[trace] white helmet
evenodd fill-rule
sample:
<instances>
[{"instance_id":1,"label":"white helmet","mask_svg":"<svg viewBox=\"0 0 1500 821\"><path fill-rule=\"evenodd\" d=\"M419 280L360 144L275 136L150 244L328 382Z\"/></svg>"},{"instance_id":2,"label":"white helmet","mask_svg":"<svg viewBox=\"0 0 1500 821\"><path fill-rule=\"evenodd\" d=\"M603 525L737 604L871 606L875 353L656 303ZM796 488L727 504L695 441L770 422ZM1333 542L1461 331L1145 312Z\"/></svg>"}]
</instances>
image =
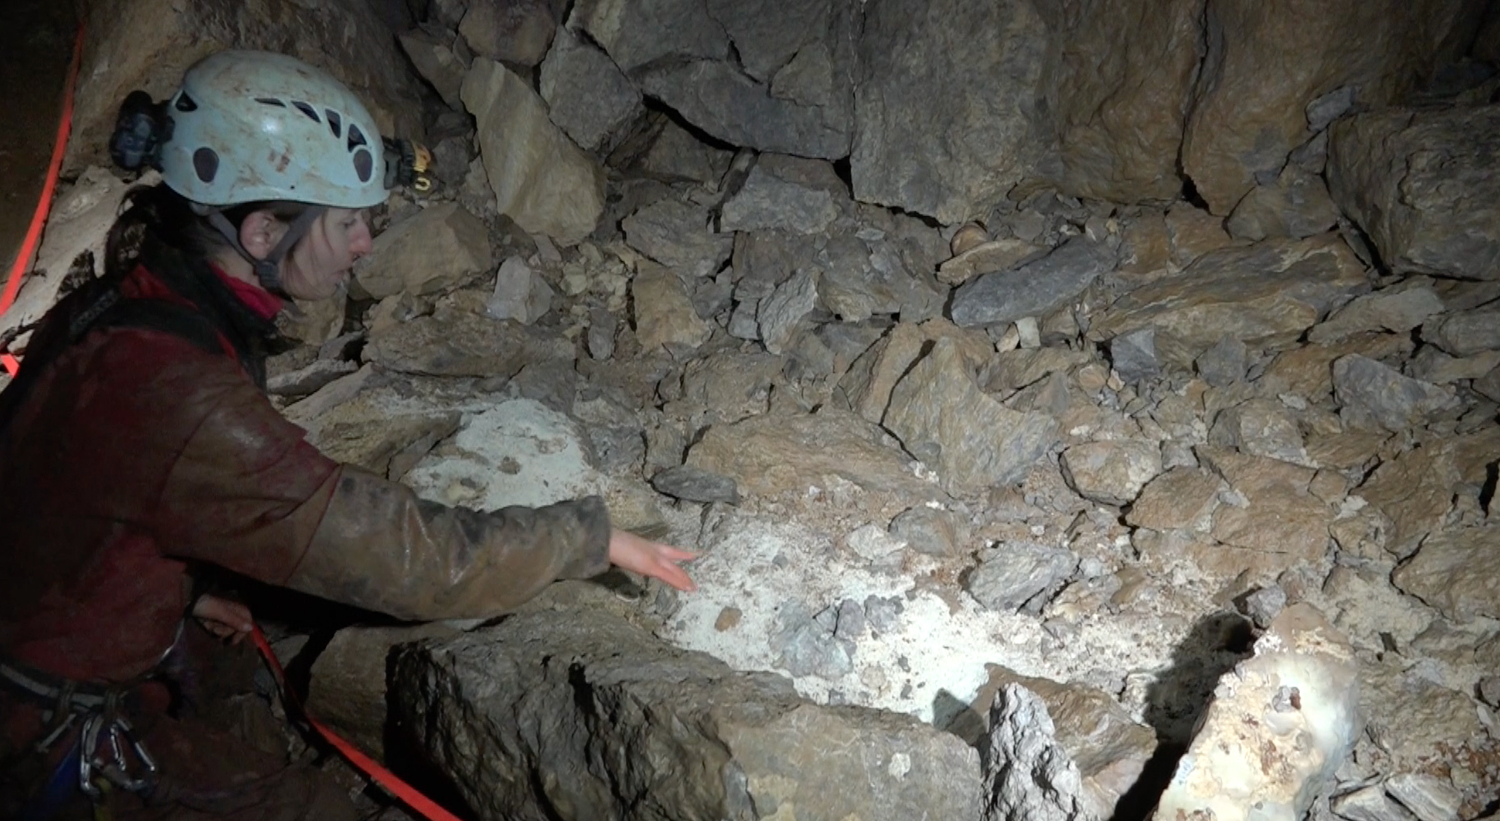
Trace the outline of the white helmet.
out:
<instances>
[{"instance_id":1,"label":"white helmet","mask_svg":"<svg viewBox=\"0 0 1500 821\"><path fill-rule=\"evenodd\" d=\"M216 209L257 201L292 201L354 209L378 205L387 199L386 169L380 132L364 105L348 88L328 73L287 55L261 51L233 50L214 54L191 66L165 110L172 123L169 137L161 144L160 164L165 184L189 200Z\"/></svg>"}]
</instances>

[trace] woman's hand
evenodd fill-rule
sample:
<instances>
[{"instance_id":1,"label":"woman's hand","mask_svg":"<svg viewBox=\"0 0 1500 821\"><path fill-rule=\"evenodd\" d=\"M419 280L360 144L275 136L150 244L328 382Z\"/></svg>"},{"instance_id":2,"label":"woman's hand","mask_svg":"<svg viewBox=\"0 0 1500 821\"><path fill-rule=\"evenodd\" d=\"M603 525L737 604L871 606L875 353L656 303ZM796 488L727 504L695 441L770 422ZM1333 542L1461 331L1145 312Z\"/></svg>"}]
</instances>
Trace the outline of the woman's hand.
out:
<instances>
[{"instance_id":1,"label":"woman's hand","mask_svg":"<svg viewBox=\"0 0 1500 821\"><path fill-rule=\"evenodd\" d=\"M204 628L217 637L229 640L231 644L238 644L253 630L254 624L249 608L242 603L211 595L203 594L195 602L191 612Z\"/></svg>"},{"instance_id":2,"label":"woman's hand","mask_svg":"<svg viewBox=\"0 0 1500 821\"><path fill-rule=\"evenodd\" d=\"M611 534L609 545L609 560L614 565L645 576L657 578L677 589L687 592L697 590L696 585L682 568L678 566L680 562L690 561L697 558L697 554L646 539L625 531L614 529Z\"/></svg>"}]
</instances>

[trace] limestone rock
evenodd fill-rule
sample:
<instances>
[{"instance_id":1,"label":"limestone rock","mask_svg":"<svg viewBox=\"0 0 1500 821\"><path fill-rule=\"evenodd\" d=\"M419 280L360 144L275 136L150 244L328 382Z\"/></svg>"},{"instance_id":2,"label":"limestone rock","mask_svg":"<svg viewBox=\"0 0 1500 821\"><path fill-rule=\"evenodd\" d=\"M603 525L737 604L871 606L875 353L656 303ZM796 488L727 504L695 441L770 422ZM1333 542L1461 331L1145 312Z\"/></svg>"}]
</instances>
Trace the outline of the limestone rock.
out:
<instances>
[{"instance_id":1,"label":"limestone rock","mask_svg":"<svg viewBox=\"0 0 1500 821\"><path fill-rule=\"evenodd\" d=\"M855 93L855 131L850 158L853 193L857 199L931 216L948 225L980 217L1031 170L1042 145L1050 140L1041 105L1042 81L1050 39L1045 23L1031 3L1014 0L976 5L958 1L878 0L865 6L864 28L858 47L864 76ZM987 32L985 37L972 37L974 31Z\"/></svg>"},{"instance_id":2,"label":"limestone rock","mask_svg":"<svg viewBox=\"0 0 1500 821\"><path fill-rule=\"evenodd\" d=\"M560 619L556 613L525 614L451 640L434 640L402 649L394 664L393 704L414 752L452 777L459 795L482 816L543 821L562 807L578 818L747 818L774 811L810 821L835 821L851 817L882 821L920 817L977 818L980 812L978 755L960 740L900 714L849 707L822 707L799 699L786 679L765 673L736 673L709 655L672 649L610 614L579 609ZM829 757L830 746L850 754Z\"/></svg>"},{"instance_id":3,"label":"limestone rock","mask_svg":"<svg viewBox=\"0 0 1500 821\"><path fill-rule=\"evenodd\" d=\"M1054 594L1059 584L1073 574L1078 565L1078 557L1066 549L1024 541L1004 541L984 551L979 565L970 575L965 588L976 601L992 610L1009 613L1025 606L1041 593Z\"/></svg>"},{"instance_id":4,"label":"limestone rock","mask_svg":"<svg viewBox=\"0 0 1500 821\"><path fill-rule=\"evenodd\" d=\"M1321 178L1292 166L1287 166L1272 184L1256 186L1240 200L1225 223L1227 231L1236 238L1257 241L1269 238L1303 238L1325 232L1335 227L1340 214Z\"/></svg>"},{"instance_id":5,"label":"limestone rock","mask_svg":"<svg viewBox=\"0 0 1500 821\"><path fill-rule=\"evenodd\" d=\"M1085 237L1075 237L1043 257L1007 270L984 274L968 282L954 294L950 315L956 324L967 327L1005 323L1030 316L1040 316L1064 304L1081 292L1100 275L1113 269L1117 261L1115 250L1107 242L1094 242Z\"/></svg>"},{"instance_id":6,"label":"limestone rock","mask_svg":"<svg viewBox=\"0 0 1500 821\"><path fill-rule=\"evenodd\" d=\"M1428 273L1472 279L1500 280L1500 184L1491 172L1493 158L1500 149L1500 103L1477 107L1425 110L1398 109L1354 116L1332 127L1328 176L1335 201L1361 225L1377 246L1384 262L1396 273Z\"/></svg>"},{"instance_id":7,"label":"limestone rock","mask_svg":"<svg viewBox=\"0 0 1500 821\"><path fill-rule=\"evenodd\" d=\"M1392 659L1399 665L1367 663L1361 665L1361 714L1367 717L1369 735L1388 759L1390 772L1417 772L1431 769L1433 765L1465 771L1471 779L1479 777L1470 760L1484 768L1483 755L1471 760L1470 755L1493 744L1470 696L1434 682L1424 675L1421 668Z\"/></svg>"},{"instance_id":8,"label":"limestone rock","mask_svg":"<svg viewBox=\"0 0 1500 821\"><path fill-rule=\"evenodd\" d=\"M1395 432L1400 432L1423 424L1435 416L1454 407L1458 403L1453 393L1439 386L1406 377L1388 366L1352 353L1335 361L1332 369L1335 394L1340 404L1340 415L1347 426L1365 429L1376 427Z\"/></svg>"},{"instance_id":9,"label":"limestone rock","mask_svg":"<svg viewBox=\"0 0 1500 821\"><path fill-rule=\"evenodd\" d=\"M455 109L461 108L460 90L468 67L454 51L450 35L440 27L435 29L423 27L399 34L399 41L403 50L424 79L428 81L447 105Z\"/></svg>"},{"instance_id":10,"label":"limestone rock","mask_svg":"<svg viewBox=\"0 0 1500 821\"><path fill-rule=\"evenodd\" d=\"M1463 802L1463 795L1449 780L1426 774L1410 773L1400 773L1391 777L1385 784L1386 791L1421 821L1456 821L1460 816L1460 808Z\"/></svg>"},{"instance_id":11,"label":"limestone rock","mask_svg":"<svg viewBox=\"0 0 1500 821\"><path fill-rule=\"evenodd\" d=\"M843 185L828 163L781 155L764 155L751 170L742 188L723 204L720 229L727 232L779 229L805 234L823 233L840 213L835 202L847 199Z\"/></svg>"},{"instance_id":12,"label":"limestone rock","mask_svg":"<svg viewBox=\"0 0 1500 821\"><path fill-rule=\"evenodd\" d=\"M1105 12L1083 13L1048 22L1064 46L1050 93L1059 136L1061 174L1057 187L1071 195L1120 202L1172 199L1181 192L1181 178L1176 164L1193 89L1202 56L1202 1L1138 0ZM1065 15L1043 3L1042 14Z\"/></svg>"},{"instance_id":13,"label":"limestone rock","mask_svg":"<svg viewBox=\"0 0 1500 821\"><path fill-rule=\"evenodd\" d=\"M828 0L801 0L789 3L760 0L751 2L660 0L626 3L616 0L586 0L575 4L566 24L598 44L642 91L678 112L685 120L725 143L765 151L833 160L848 155L853 123L852 56L856 18L851 7Z\"/></svg>"},{"instance_id":14,"label":"limestone rock","mask_svg":"<svg viewBox=\"0 0 1500 821\"><path fill-rule=\"evenodd\" d=\"M773 293L758 305L756 315L760 338L770 353L780 354L795 335L802 320L814 309L818 293L816 280L808 271L800 271L775 289Z\"/></svg>"},{"instance_id":15,"label":"limestone rock","mask_svg":"<svg viewBox=\"0 0 1500 821\"><path fill-rule=\"evenodd\" d=\"M1214 214L1227 214L1256 183L1272 180L1294 148L1304 143L1328 118L1310 122L1304 107L1327 92L1351 85L1361 107L1376 107L1390 103L1420 77L1462 48L1455 27L1464 24L1465 0L1429 0L1414 4L1392 0L1370 3L1353 0L1318 5L1315 15L1300 6L1259 4L1253 0L1208 3L1206 26L1211 35L1185 133L1181 157L1183 169ZM1274 69L1294 65L1296 70Z\"/></svg>"},{"instance_id":16,"label":"limestone rock","mask_svg":"<svg viewBox=\"0 0 1500 821\"><path fill-rule=\"evenodd\" d=\"M832 475L868 489L908 493L917 498L935 498L943 495L937 488L915 477L909 467L909 460L877 426L851 413L827 408L816 414L767 414L749 418L733 424L712 426L688 452L686 464L735 478L744 492L770 496L786 492L804 493L808 486L825 484Z\"/></svg>"},{"instance_id":17,"label":"limestone rock","mask_svg":"<svg viewBox=\"0 0 1500 821\"><path fill-rule=\"evenodd\" d=\"M1210 516L1217 502L1222 483L1218 477L1206 470L1180 466L1171 468L1145 485L1126 517L1131 525L1158 530L1207 530Z\"/></svg>"},{"instance_id":18,"label":"limestone rock","mask_svg":"<svg viewBox=\"0 0 1500 821\"><path fill-rule=\"evenodd\" d=\"M481 157L499 211L530 233L545 235L565 245L574 245L592 232L603 210L603 175L597 163L577 147L550 121L545 104L526 82L493 60L475 59L460 90L465 107L476 118Z\"/></svg>"},{"instance_id":19,"label":"limestone rock","mask_svg":"<svg viewBox=\"0 0 1500 821\"><path fill-rule=\"evenodd\" d=\"M949 493L972 492L1017 482L1057 440L1057 422L1043 414L1013 412L979 390L957 344L946 338L937 340L929 355L917 362L894 387L883 424L899 438L908 451L934 469Z\"/></svg>"},{"instance_id":20,"label":"limestone rock","mask_svg":"<svg viewBox=\"0 0 1500 821\"><path fill-rule=\"evenodd\" d=\"M1221 821L1256 818L1295 821L1306 813L1319 790L1330 783L1359 735L1359 668L1347 639L1311 606L1301 602L1285 609L1256 643L1254 656L1238 665L1220 681L1198 729L1152 817L1164 821L1185 817L1212 817Z\"/></svg>"},{"instance_id":21,"label":"limestone rock","mask_svg":"<svg viewBox=\"0 0 1500 821\"><path fill-rule=\"evenodd\" d=\"M1072 488L1084 497L1102 504L1122 506L1134 501L1145 484L1162 472L1160 445L1156 442L1129 440L1089 442L1068 447L1061 456L1061 464L1065 477Z\"/></svg>"},{"instance_id":22,"label":"limestone rock","mask_svg":"<svg viewBox=\"0 0 1500 821\"><path fill-rule=\"evenodd\" d=\"M1428 317L1443 311L1443 303L1430 288L1417 287L1399 291L1386 290L1357 297L1310 330L1307 337L1310 342L1323 343L1339 340L1360 332L1383 330L1398 333L1405 333L1422 324Z\"/></svg>"},{"instance_id":23,"label":"limestone rock","mask_svg":"<svg viewBox=\"0 0 1500 821\"><path fill-rule=\"evenodd\" d=\"M1500 350L1485 351L1473 356L1457 358L1448 355L1432 347L1424 347L1408 364L1408 373L1418 380L1438 385L1444 385L1463 380L1476 380L1484 377L1500 365ZM1476 391L1483 393L1477 386Z\"/></svg>"},{"instance_id":24,"label":"limestone rock","mask_svg":"<svg viewBox=\"0 0 1500 821\"><path fill-rule=\"evenodd\" d=\"M550 0L471 0L457 30L476 55L492 60L522 66L534 66L541 62L547 51L557 24Z\"/></svg>"},{"instance_id":25,"label":"limestone rock","mask_svg":"<svg viewBox=\"0 0 1500 821\"><path fill-rule=\"evenodd\" d=\"M966 546L967 528L961 517L944 510L923 506L908 508L893 519L888 529L890 537L903 541L917 552L940 557L960 556Z\"/></svg>"},{"instance_id":26,"label":"limestone rock","mask_svg":"<svg viewBox=\"0 0 1500 821\"><path fill-rule=\"evenodd\" d=\"M495 319L512 319L529 326L550 310L554 294L550 285L529 266L519 255L508 257L502 264L497 272L494 292L486 304L486 314Z\"/></svg>"},{"instance_id":27,"label":"limestone rock","mask_svg":"<svg viewBox=\"0 0 1500 821\"><path fill-rule=\"evenodd\" d=\"M669 181L690 181L716 186L728 170L733 156L732 152L706 144L685 129L670 120L663 119L658 134L640 163L642 170L654 176Z\"/></svg>"},{"instance_id":28,"label":"limestone rock","mask_svg":"<svg viewBox=\"0 0 1500 821\"><path fill-rule=\"evenodd\" d=\"M1283 568L1301 563L1320 561L1326 552L1329 539L1328 527L1334 515L1328 504L1312 494L1309 489L1315 471L1276 459L1248 455L1209 446L1199 446L1198 457L1228 482L1231 488L1245 500L1244 505L1220 505L1213 515L1212 535L1220 542L1255 555L1249 557Z\"/></svg>"},{"instance_id":29,"label":"limestone rock","mask_svg":"<svg viewBox=\"0 0 1500 821\"><path fill-rule=\"evenodd\" d=\"M1439 316L1422 326L1422 339L1436 345L1454 356L1466 356L1500 349L1500 308L1494 306Z\"/></svg>"},{"instance_id":30,"label":"limestone rock","mask_svg":"<svg viewBox=\"0 0 1500 821\"><path fill-rule=\"evenodd\" d=\"M1264 370L1263 381L1287 392L1315 401L1330 397L1332 392L1332 363L1345 356L1357 354L1372 360L1395 360L1410 354L1414 345L1409 335L1382 333L1365 333L1351 336L1336 342L1304 345L1281 351Z\"/></svg>"},{"instance_id":31,"label":"limestone rock","mask_svg":"<svg viewBox=\"0 0 1500 821\"><path fill-rule=\"evenodd\" d=\"M643 260L638 265L638 271L632 282L634 321L637 336L643 349L654 350L666 346L678 346L694 349L708 340L714 326L698 317L686 288L678 275L668 268Z\"/></svg>"},{"instance_id":32,"label":"limestone rock","mask_svg":"<svg viewBox=\"0 0 1500 821\"><path fill-rule=\"evenodd\" d=\"M1025 240L1011 238L984 242L965 251L942 263L938 271L938 279L945 284L954 286L963 284L977 275L1008 270L1043 254L1049 250Z\"/></svg>"},{"instance_id":33,"label":"limestone rock","mask_svg":"<svg viewBox=\"0 0 1500 821\"><path fill-rule=\"evenodd\" d=\"M1102 340L1150 325L1156 328L1158 346L1164 337L1176 339L1197 354L1214 345L1227 334L1250 344L1293 340L1314 324L1335 298L1364 285L1363 266L1338 236L1325 234L1302 240L1270 240L1245 248L1227 248L1204 255L1181 273L1154 281L1126 294L1098 316L1089 330L1090 338Z\"/></svg>"},{"instance_id":34,"label":"limestone rock","mask_svg":"<svg viewBox=\"0 0 1500 821\"><path fill-rule=\"evenodd\" d=\"M366 360L389 370L439 376L512 376L528 363L544 356L552 343L512 321L499 321L467 311L448 310L421 317L372 332L364 354Z\"/></svg>"},{"instance_id":35,"label":"limestone rock","mask_svg":"<svg viewBox=\"0 0 1500 821\"><path fill-rule=\"evenodd\" d=\"M621 222L628 245L654 260L690 278L708 277L717 272L730 257L733 247L733 237L728 234L710 231L707 209L673 199L667 198L643 207Z\"/></svg>"},{"instance_id":36,"label":"limestone rock","mask_svg":"<svg viewBox=\"0 0 1500 821\"><path fill-rule=\"evenodd\" d=\"M559 28L541 68L538 82L540 94L547 103L550 119L584 150L606 155L625 139L631 125L645 113L640 92L606 54L565 28Z\"/></svg>"},{"instance_id":37,"label":"limestone rock","mask_svg":"<svg viewBox=\"0 0 1500 821\"><path fill-rule=\"evenodd\" d=\"M354 279L370 296L379 299L405 291L415 295L431 294L453 286L468 276L490 270L494 265L487 230L483 222L456 203L450 202L427 207L414 216L395 223L375 238L370 253L355 264Z\"/></svg>"},{"instance_id":38,"label":"limestone rock","mask_svg":"<svg viewBox=\"0 0 1500 821\"><path fill-rule=\"evenodd\" d=\"M1237 448L1240 452L1311 466L1311 461L1304 447L1302 438L1296 419L1284 404L1276 400L1261 398L1254 398L1218 413L1209 432L1209 441L1213 444Z\"/></svg>"},{"instance_id":39,"label":"limestone rock","mask_svg":"<svg viewBox=\"0 0 1500 821\"><path fill-rule=\"evenodd\" d=\"M1161 376L1162 364L1156 350L1155 329L1146 326L1112 338L1108 344L1111 364L1114 371L1127 385L1136 385L1146 380Z\"/></svg>"},{"instance_id":40,"label":"limestone rock","mask_svg":"<svg viewBox=\"0 0 1500 821\"><path fill-rule=\"evenodd\" d=\"M1039 821L1097 821L1101 816L1088 808L1079 769L1054 738L1055 729L1045 704L1037 695L1018 684L1007 684L996 696L990 711L989 755L985 775L987 785L983 821L1011 821L1024 818Z\"/></svg>"},{"instance_id":41,"label":"limestone rock","mask_svg":"<svg viewBox=\"0 0 1500 821\"><path fill-rule=\"evenodd\" d=\"M1393 523L1387 542L1387 549L1397 557L1408 557L1427 533L1437 531L1451 508L1456 487L1461 478L1450 447L1429 447L1416 448L1380 465L1360 487L1357 492L1384 513Z\"/></svg>"},{"instance_id":42,"label":"limestone rock","mask_svg":"<svg viewBox=\"0 0 1500 821\"><path fill-rule=\"evenodd\" d=\"M1467 621L1477 617L1500 618L1500 536L1500 527L1490 526L1434 533L1426 538L1417 552L1391 576L1393 583L1406 593L1416 596L1454 620Z\"/></svg>"},{"instance_id":43,"label":"limestone rock","mask_svg":"<svg viewBox=\"0 0 1500 821\"><path fill-rule=\"evenodd\" d=\"M935 319L921 324L903 322L896 325L854 361L840 381L838 387L850 408L871 422L878 423L883 421L890 402L891 390L921 356L924 347L940 338L952 338L960 347L966 362L975 366L989 357L991 348L986 337L979 332L962 330L943 319Z\"/></svg>"}]
</instances>

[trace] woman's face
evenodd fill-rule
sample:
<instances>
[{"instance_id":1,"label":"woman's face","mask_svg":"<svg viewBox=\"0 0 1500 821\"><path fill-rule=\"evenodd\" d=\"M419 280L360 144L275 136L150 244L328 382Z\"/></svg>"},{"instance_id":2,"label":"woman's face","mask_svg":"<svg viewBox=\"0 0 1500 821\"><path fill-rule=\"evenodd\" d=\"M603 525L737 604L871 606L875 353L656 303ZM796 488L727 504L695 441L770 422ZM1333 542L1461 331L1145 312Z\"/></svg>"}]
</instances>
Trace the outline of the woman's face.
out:
<instances>
[{"instance_id":1,"label":"woman's face","mask_svg":"<svg viewBox=\"0 0 1500 821\"><path fill-rule=\"evenodd\" d=\"M281 278L282 286L288 295L301 300L320 300L332 296L347 278L354 262L369 252L372 242L366 211L330 207L312 225L283 261Z\"/></svg>"}]
</instances>

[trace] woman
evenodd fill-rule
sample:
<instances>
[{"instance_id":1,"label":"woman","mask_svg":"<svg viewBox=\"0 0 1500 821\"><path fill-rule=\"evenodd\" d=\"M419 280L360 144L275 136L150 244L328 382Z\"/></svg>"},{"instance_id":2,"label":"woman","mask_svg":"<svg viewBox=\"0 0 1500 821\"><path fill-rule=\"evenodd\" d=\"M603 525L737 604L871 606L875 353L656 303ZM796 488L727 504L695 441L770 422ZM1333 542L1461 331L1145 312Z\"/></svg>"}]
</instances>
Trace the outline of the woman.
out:
<instances>
[{"instance_id":1,"label":"woman","mask_svg":"<svg viewBox=\"0 0 1500 821\"><path fill-rule=\"evenodd\" d=\"M168 711L172 681L195 630L191 613L221 636L248 630L248 611L228 601L192 597L192 569L211 564L261 581L411 620L487 617L512 609L556 579L594 576L613 564L690 591L694 584L678 565L693 554L612 529L600 498L482 513L425 502L399 483L322 456L264 396L264 360L284 298L328 298L372 243L365 210L384 201L392 178L384 145L365 107L334 78L295 59L262 52L223 52L194 65L165 107L121 123L114 155L161 168L164 184L134 191L109 236L105 276L61 300L33 336L20 376L0 397L0 735L0 758L11 772L29 772L33 811L47 802L32 787L80 754L85 768L62 794L113 786L103 797L118 818L348 818L348 802L314 778ZM112 738L126 749L117 760L106 742ZM161 771L152 776L142 756L153 756Z\"/></svg>"}]
</instances>

